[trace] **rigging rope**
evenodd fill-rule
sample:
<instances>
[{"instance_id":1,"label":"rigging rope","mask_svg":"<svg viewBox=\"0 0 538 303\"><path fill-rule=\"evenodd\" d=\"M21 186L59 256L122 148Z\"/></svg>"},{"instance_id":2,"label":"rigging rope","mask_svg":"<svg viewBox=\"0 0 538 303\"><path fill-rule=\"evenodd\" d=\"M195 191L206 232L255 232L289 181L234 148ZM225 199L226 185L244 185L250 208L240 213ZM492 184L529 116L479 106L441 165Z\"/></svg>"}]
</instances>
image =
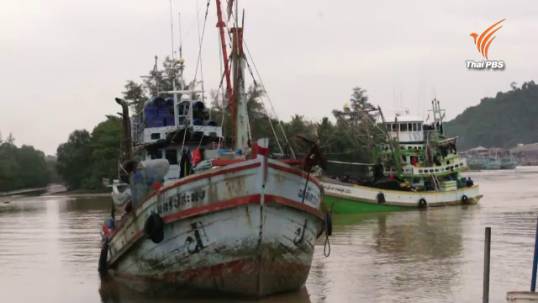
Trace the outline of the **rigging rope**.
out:
<instances>
[{"instance_id":1,"label":"rigging rope","mask_svg":"<svg viewBox=\"0 0 538 303\"><path fill-rule=\"evenodd\" d=\"M247 52L247 54L254 67L264 93L266 95L272 111L275 116L277 116L274 107L270 98L266 90L262 79L251 54L249 50L244 37L243 38L243 43ZM266 116L272 132L278 147L281 153L284 154L284 150L280 141L277 134L270 116L264 106L263 110ZM294 150L289 142L280 120L277 118L278 123L282 134L286 143L290 149L293 158L296 158ZM251 67L248 61L249 60L245 60L249 72L254 82L254 86L259 86L254 75ZM230 31L227 22L225 26L227 30L230 43L229 47L232 47L232 39ZM235 14L232 10L230 17L229 15L228 23L234 19ZM223 79L224 75L221 79L221 86ZM227 4L229 1L227 0Z\"/></svg>"},{"instance_id":2,"label":"rigging rope","mask_svg":"<svg viewBox=\"0 0 538 303\"><path fill-rule=\"evenodd\" d=\"M205 31L207 22L210 3L211 0L208 0L206 5L206 9L204 19L202 30L201 34L200 32L198 19L197 21L198 35L199 45L198 56L196 65L194 79L195 83L197 78L199 67L202 80L202 101L203 99L203 93L204 89L203 82L202 59L202 48L203 40L205 35ZM198 9L197 18L199 18L199 11Z\"/></svg>"},{"instance_id":3,"label":"rigging rope","mask_svg":"<svg viewBox=\"0 0 538 303\"><path fill-rule=\"evenodd\" d=\"M265 85L257 67L255 63L248 47L245 40L243 40L247 54L251 62L258 77L259 81L262 86L272 111L275 116L277 116L271 99L266 89L265 90ZM290 149L293 158L295 159L296 157L294 150L289 141L280 119L277 119L280 130L284 138L286 143Z\"/></svg>"},{"instance_id":4,"label":"rigging rope","mask_svg":"<svg viewBox=\"0 0 538 303\"><path fill-rule=\"evenodd\" d=\"M326 237L325 239L323 252L325 257L329 257L331 253L331 247L329 239L329 237L326 233Z\"/></svg>"},{"instance_id":5,"label":"rigging rope","mask_svg":"<svg viewBox=\"0 0 538 303\"><path fill-rule=\"evenodd\" d=\"M274 128L273 123L270 116L265 107L266 106L262 106L262 109L267 119L274 137L278 147L280 151L280 153L284 154L284 151L281 144L275 129ZM247 68L254 82L254 85L257 89L258 85L258 84L255 78L251 67L247 60L245 60L246 64L247 64ZM265 88L261 87L263 88L263 92L266 93Z\"/></svg>"}]
</instances>

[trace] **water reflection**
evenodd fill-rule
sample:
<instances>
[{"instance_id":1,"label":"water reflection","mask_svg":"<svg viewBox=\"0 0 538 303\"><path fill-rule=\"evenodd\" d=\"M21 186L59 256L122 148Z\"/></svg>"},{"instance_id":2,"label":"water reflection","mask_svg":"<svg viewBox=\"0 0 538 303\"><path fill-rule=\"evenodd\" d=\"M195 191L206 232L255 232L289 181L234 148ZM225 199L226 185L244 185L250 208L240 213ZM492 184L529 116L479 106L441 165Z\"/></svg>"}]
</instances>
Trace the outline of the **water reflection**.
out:
<instances>
[{"instance_id":1,"label":"water reflection","mask_svg":"<svg viewBox=\"0 0 538 303\"><path fill-rule=\"evenodd\" d=\"M183 302L195 302L199 303L208 302L242 302L246 303L250 302L267 303L286 302L293 303L307 303L311 302L309 297L308 290L304 287L295 292L276 295L270 297L257 300L253 299L230 296L224 296L221 294L210 294L197 292L189 290L172 291L162 292L163 291L155 292L150 290L153 288L145 286L141 287L136 282L119 280L111 277L102 277L100 284L99 293L102 303L127 303L148 302L148 301L160 303ZM144 292L139 291L143 288ZM161 289L163 288L155 287Z\"/></svg>"},{"instance_id":2,"label":"water reflection","mask_svg":"<svg viewBox=\"0 0 538 303\"><path fill-rule=\"evenodd\" d=\"M323 257L323 241L317 244L311 271L305 288L298 292L267 298L264 302L478 302L481 298L484 226L492 226L492 269L490 302L505 302L506 291L527 289L529 282L536 217L538 213L538 170L522 172L513 171L473 173L473 179L478 180L485 196L480 205L465 207L450 207L417 211L340 216L335 217L331 244L332 252L329 258ZM96 269L99 252L99 226L110 211L110 199L106 197L72 197L57 195L35 197L18 197L9 203L0 203L0 302L145 302L150 300L160 302L185 301L189 302L229 301L250 302L242 298L186 294L177 295L145 294L114 281L100 279Z\"/></svg>"}]
</instances>

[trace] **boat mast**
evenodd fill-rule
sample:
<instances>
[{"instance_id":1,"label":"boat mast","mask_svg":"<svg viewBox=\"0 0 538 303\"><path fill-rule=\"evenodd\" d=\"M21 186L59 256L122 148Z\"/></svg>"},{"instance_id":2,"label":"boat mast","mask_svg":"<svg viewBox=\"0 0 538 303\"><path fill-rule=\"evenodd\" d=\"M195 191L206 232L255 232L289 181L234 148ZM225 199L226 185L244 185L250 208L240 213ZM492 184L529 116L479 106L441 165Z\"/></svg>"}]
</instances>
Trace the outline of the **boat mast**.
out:
<instances>
[{"instance_id":1,"label":"boat mast","mask_svg":"<svg viewBox=\"0 0 538 303\"><path fill-rule=\"evenodd\" d=\"M247 105L247 99L245 89L245 79L244 75L245 65L245 58L243 50L243 27L238 25L237 16L237 6L236 9L236 25L231 29L232 35L232 52L233 84L234 91L233 91L235 110L235 140L234 149L244 151L249 147L250 139L249 123Z\"/></svg>"},{"instance_id":2,"label":"boat mast","mask_svg":"<svg viewBox=\"0 0 538 303\"><path fill-rule=\"evenodd\" d=\"M230 109L232 117L231 121L232 125L232 130L234 130L232 134L232 143L236 142L235 141L235 129L236 113L236 109L235 100L233 94L233 90L231 82L229 62L227 51L225 36L224 27L225 29L225 24L223 20L220 0L216 0L217 11L217 15L218 21L216 26L219 28L219 32L223 58L225 78L226 80L226 95L228 102L228 108Z\"/></svg>"},{"instance_id":3,"label":"boat mast","mask_svg":"<svg viewBox=\"0 0 538 303\"><path fill-rule=\"evenodd\" d=\"M396 137L397 139L392 138L389 132L386 128L386 121L384 115L380 106L376 107L380 115L383 127L382 131L384 132L385 136L385 138L390 149L389 151L392 156L397 174L400 175L402 170L400 160L401 162L401 160L398 137L399 139L399 127L398 125L397 133ZM396 115L395 122L397 122L397 117Z\"/></svg>"},{"instance_id":4,"label":"boat mast","mask_svg":"<svg viewBox=\"0 0 538 303\"><path fill-rule=\"evenodd\" d=\"M434 126L436 130L438 130L441 135L444 135L443 124L443 120L445 116L445 110L441 109L440 105L440 101L438 99L434 98L432 101L432 112L434 120Z\"/></svg>"}]
</instances>

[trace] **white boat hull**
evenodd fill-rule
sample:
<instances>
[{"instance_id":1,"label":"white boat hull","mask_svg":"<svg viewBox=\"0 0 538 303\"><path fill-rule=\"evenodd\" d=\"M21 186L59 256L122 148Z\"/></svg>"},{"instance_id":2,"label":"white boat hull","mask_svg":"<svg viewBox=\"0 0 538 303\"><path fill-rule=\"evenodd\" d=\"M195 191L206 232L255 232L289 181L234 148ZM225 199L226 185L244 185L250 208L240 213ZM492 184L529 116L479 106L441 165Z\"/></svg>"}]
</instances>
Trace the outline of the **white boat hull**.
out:
<instances>
[{"instance_id":1,"label":"white boat hull","mask_svg":"<svg viewBox=\"0 0 538 303\"><path fill-rule=\"evenodd\" d=\"M320 187L315 179L309 178L304 202L302 198L307 178L303 173L282 163L260 158L246 161L184 178L172 184L167 184L157 193L144 202L126 221L112 238L109 245L108 265L110 273L129 278L142 278L167 282L178 288L188 287L255 296L261 296L300 288L306 280L311 264L315 240L322 230L324 217L320 211ZM144 224L151 213L157 213L164 221L164 239L156 244L144 234Z\"/></svg>"}]
</instances>

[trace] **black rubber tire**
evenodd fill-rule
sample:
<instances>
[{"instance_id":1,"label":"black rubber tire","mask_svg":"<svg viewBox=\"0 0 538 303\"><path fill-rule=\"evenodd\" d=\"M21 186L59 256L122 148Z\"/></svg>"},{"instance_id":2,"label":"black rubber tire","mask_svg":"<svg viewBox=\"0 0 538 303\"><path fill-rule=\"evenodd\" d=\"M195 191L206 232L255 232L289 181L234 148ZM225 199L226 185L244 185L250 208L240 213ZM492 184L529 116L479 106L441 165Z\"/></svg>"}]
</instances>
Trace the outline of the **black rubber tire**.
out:
<instances>
[{"instance_id":1,"label":"black rubber tire","mask_svg":"<svg viewBox=\"0 0 538 303\"><path fill-rule=\"evenodd\" d=\"M101 274L106 274L108 269L107 259L108 255L108 243L109 242L105 241L102 246L98 264L98 272Z\"/></svg>"},{"instance_id":2,"label":"black rubber tire","mask_svg":"<svg viewBox=\"0 0 538 303\"><path fill-rule=\"evenodd\" d=\"M418 208L425 209L423 208L427 208L428 204L427 206L427 201L423 198L421 198L418 202Z\"/></svg>"},{"instance_id":3,"label":"black rubber tire","mask_svg":"<svg viewBox=\"0 0 538 303\"><path fill-rule=\"evenodd\" d=\"M325 227L326 235L331 236L332 234L332 227L333 229L332 222L332 218L331 214L327 212L325 215Z\"/></svg>"},{"instance_id":4,"label":"black rubber tire","mask_svg":"<svg viewBox=\"0 0 538 303\"><path fill-rule=\"evenodd\" d=\"M466 195L462 195L461 200L462 204L469 204L469 199Z\"/></svg>"},{"instance_id":5,"label":"black rubber tire","mask_svg":"<svg viewBox=\"0 0 538 303\"><path fill-rule=\"evenodd\" d=\"M145 235L151 239L154 243L159 243L163 240L164 236L164 223L161 217L156 213L152 213L148 218L145 223L144 227L144 231Z\"/></svg>"},{"instance_id":6,"label":"black rubber tire","mask_svg":"<svg viewBox=\"0 0 538 303\"><path fill-rule=\"evenodd\" d=\"M386 201L384 194L381 192L380 191L377 195L377 203L380 204L384 204Z\"/></svg>"}]
</instances>

